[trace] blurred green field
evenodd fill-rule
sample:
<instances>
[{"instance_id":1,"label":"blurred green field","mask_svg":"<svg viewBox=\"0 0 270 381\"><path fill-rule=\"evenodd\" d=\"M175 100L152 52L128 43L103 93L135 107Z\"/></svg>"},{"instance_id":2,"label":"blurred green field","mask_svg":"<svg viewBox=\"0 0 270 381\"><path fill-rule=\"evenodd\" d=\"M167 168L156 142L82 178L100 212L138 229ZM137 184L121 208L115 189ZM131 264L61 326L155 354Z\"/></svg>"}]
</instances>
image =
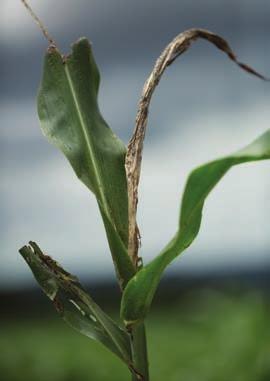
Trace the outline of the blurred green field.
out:
<instances>
[{"instance_id":1,"label":"blurred green field","mask_svg":"<svg viewBox=\"0 0 270 381\"><path fill-rule=\"evenodd\" d=\"M186 302L159 308L154 308L147 321L151 381L270 381L270 305L258 293L234 296L211 292L203 292L198 295L187 298ZM119 360L96 343L73 331L56 316L48 319L44 318L32 320L18 320L1 321L0 334L0 379L5 381L126 381L130 379L129 373Z\"/></svg>"}]
</instances>

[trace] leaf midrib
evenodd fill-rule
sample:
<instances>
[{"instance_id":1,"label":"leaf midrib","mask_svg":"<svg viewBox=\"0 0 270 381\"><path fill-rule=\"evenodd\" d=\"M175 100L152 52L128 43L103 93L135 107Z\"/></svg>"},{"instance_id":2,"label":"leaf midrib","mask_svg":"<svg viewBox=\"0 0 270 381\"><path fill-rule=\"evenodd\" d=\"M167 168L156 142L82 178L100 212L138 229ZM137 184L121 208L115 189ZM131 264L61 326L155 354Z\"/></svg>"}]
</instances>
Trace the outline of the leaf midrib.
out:
<instances>
[{"instance_id":1,"label":"leaf midrib","mask_svg":"<svg viewBox=\"0 0 270 381\"><path fill-rule=\"evenodd\" d=\"M80 110L79 104L74 86L73 85L72 80L67 63L64 63L64 72L65 72L72 97L78 117L80 126L88 148L88 152L90 152L90 159L93 165L93 169L97 180L97 185L99 193L100 198L102 202L103 208L110 220L110 216L108 206L105 195L103 189L102 178L97 164L97 160L95 156L94 151L91 140L89 137L83 116Z\"/></svg>"}]
</instances>

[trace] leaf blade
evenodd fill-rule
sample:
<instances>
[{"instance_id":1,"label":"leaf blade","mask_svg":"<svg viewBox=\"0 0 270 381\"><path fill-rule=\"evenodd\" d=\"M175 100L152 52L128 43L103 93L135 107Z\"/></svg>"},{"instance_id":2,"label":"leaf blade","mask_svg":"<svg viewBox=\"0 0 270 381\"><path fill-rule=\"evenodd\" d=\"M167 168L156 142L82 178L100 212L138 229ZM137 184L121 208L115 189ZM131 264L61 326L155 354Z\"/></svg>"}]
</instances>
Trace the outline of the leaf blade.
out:
<instances>
[{"instance_id":1,"label":"leaf blade","mask_svg":"<svg viewBox=\"0 0 270 381\"><path fill-rule=\"evenodd\" d=\"M188 178L183 195L178 230L173 238L157 257L151 262L137 273L129 282L124 292L121 305L121 315L127 325L132 325L144 319L149 309L157 287L161 277L167 266L180 254L191 245L198 233L200 228L202 217L202 212L205 200L214 187L231 168L236 165L248 162L270 159L270 130L267 130L264 134L249 145L233 154L213 161L205 164L192 171Z\"/></svg>"},{"instance_id":2,"label":"leaf blade","mask_svg":"<svg viewBox=\"0 0 270 381\"><path fill-rule=\"evenodd\" d=\"M102 117L99 111L97 98L99 85L99 72L93 56L90 44L84 37L73 45L72 53L64 59L55 47L50 47L45 57L43 76L38 97L38 111L42 130L47 139L61 150L67 158L79 179L94 193L102 213L106 215L104 224L110 225L106 230L111 232L107 236L115 265L118 278L123 287L135 272L127 252L128 242L128 209L126 175L124 165L126 149L123 143L115 136ZM115 241L120 243L115 249Z\"/></svg>"},{"instance_id":3,"label":"leaf blade","mask_svg":"<svg viewBox=\"0 0 270 381\"><path fill-rule=\"evenodd\" d=\"M30 241L30 245L22 247L19 251L29 266L35 278L44 292L53 303L54 307L63 319L73 328L86 336L91 338L101 343L120 358L127 364L130 365L131 357L129 339L127 333L123 330L108 316L101 309L83 289L77 278L73 276L60 267L56 262L42 252L36 243Z\"/></svg>"}]
</instances>

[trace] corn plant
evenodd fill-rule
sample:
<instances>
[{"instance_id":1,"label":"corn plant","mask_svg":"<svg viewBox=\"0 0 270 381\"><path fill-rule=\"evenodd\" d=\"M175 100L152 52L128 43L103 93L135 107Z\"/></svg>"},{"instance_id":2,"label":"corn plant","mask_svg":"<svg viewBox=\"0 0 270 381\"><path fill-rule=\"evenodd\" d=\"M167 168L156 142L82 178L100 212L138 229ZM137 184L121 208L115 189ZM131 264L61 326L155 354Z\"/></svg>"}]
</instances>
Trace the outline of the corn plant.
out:
<instances>
[{"instance_id":1,"label":"corn plant","mask_svg":"<svg viewBox=\"0 0 270 381\"><path fill-rule=\"evenodd\" d=\"M203 208L206 198L216 185L233 166L249 162L270 159L270 129L247 146L229 155L204 164L193 170L188 177L182 198L178 228L172 239L151 262L145 265L139 255L140 235L136 220L138 193L143 146L151 97L165 70L169 66L199 38L205 39L222 51L233 61L244 70L262 79L266 79L250 67L238 61L227 42L219 36L206 30L192 29L182 33L172 40L159 57L149 77L145 83L139 105L134 132L127 147L113 132L102 117L98 105L98 95L100 76L90 42L85 38L81 38L73 44L71 53L66 56L62 55L40 21L26 2L22 0L43 31L50 44L44 59L43 75L37 99L38 112L42 131L49 141L62 151L70 163L76 175L95 196L104 225L113 262L122 297L121 302L120 325L107 315L84 289L76 277L70 274L49 256L43 253L35 242L30 241L28 246L21 247L20 252L26 261L45 294L49 297L60 316L72 327L84 335L101 343L128 366L133 381L149 381L146 339L144 323L163 272L170 263L192 244L200 229Z\"/></svg>"}]
</instances>

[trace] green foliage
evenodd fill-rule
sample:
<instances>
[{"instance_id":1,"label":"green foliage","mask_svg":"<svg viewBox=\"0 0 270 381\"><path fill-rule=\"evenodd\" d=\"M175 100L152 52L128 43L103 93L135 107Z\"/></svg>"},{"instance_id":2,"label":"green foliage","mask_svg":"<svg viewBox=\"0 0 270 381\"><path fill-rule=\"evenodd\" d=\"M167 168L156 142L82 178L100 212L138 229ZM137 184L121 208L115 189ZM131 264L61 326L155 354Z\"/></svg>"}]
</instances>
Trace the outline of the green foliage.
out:
<instances>
[{"instance_id":1,"label":"green foliage","mask_svg":"<svg viewBox=\"0 0 270 381\"><path fill-rule=\"evenodd\" d=\"M20 251L46 295L50 298L59 313L67 323L81 333L100 342L125 362L132 374L132 381L149 381L144 321L163 272L171 261L192 244L200 229L203 205L209 193L230 168L238 164L270 158L270 130L247 147L229 156L208 163L194 170L189 176L183 197L178 231L162 252L150 263L144 267L139 265L138 248L139 234L136 220L137 200L143 144L147 122L148 109L152 95L165 69L198 38L204 38L226 53L228 57L244 70L263 79L261 75L248 66L238 61L234 53L224 39L208 31L200 29L191 29L180 34L165 48L145 85L137 114L135 131L128 145L128 150L107 125L100 113L97 101L100 77L88 39L81 38L73 45L71 54L63 57L55 46L42 24L25 1L23 1L51 44L45 57L43 75L38 98L38 111L42 130L47 139L62 151L72 166L77 176L95 195L104 224L118 280L123 296L121 306L121 317L126 326L123 330L108 316L100 308L84 290L76 278L65 271L54 261L42 252L34 242L30 242L30 246L24 246Z\"/></svg>"},{"instance_id":2,"label":"green foliage","mask_svg":"<svg viewBox=\"0 0 270 381\"><path fill-rule=\"evenodd\" d=\"M202 217L202 210L206 199L210 192L231 167L243 163L268 159L270 158L270 130L269 130L252 143L243 149L231 155L211 162L199 167L192 171L188 178L183 197L178 231L171 241L155 259L136 274L128 284L124 292L122 302L121 313L122 317L126 324L131 325L145 318L164 269L168 266L171 261L189 247L196 237L200 228Z\"/></svg>"},{"instance_id":3,"label":"green foliage","mask_svg":"<svg viewBox=\"0 0 270 381\"><path fill-rule=\"evenodd\" d=\"M188 294L186 304L182 299L173 301L172 305L154 306L147 323L150 359L150 371L154 381L268 381L270 377L270 333L269 329L270 309L269 302L256 293L233 296L229 293L215 293L204 291ZM15 320L2 321L0 327L0 374L5 376L4 381L75 381L127 381L129 376L125 366L100 345L75 332L64 325L61 320L42 315L42 319L22 319L18 315ZM118 311L109 311L113 316L117 316Z\"/></svg>"},{"instance_id":4,"label":"green foliage","mask_svg":"<svg viewBox=\"0 0 270 381\"><path fill-rule=\"evenodd\" d=\"M43 76L38 97L38 112L43 132L50 142L57 146L68 159L78 177L96 196L107 234L118 278L123 287L135 272L127 253L128 239L128 212L127 189L124 162L126 149L122 141L115 136L102 117L99 110L97 98L100 79L99 72L93 56L91 47L87 39L83 38L73 45L71 54L64 59L55 47L50 47L45 57Z\"/></svg>"},{"instance_id":5,"label":"green foliage","mask_svg":"<svg viewBox=\"0 0 270 381\"><path fill-rule=\"evenodd\" d=\"M84 290L76 278L64 270L54 261L48 256L43 254L40 249L34 242L30 242L30 246L25 246L19 251L28 264L41 288L53 303L57 311L64 320L72 327L84 335L100 342L117 355L127 364L131 363L130 345L128 336L126 332L117 326L115 322L100 309L100 308Z\"/></svg>"}]
</instances>

